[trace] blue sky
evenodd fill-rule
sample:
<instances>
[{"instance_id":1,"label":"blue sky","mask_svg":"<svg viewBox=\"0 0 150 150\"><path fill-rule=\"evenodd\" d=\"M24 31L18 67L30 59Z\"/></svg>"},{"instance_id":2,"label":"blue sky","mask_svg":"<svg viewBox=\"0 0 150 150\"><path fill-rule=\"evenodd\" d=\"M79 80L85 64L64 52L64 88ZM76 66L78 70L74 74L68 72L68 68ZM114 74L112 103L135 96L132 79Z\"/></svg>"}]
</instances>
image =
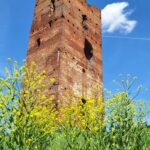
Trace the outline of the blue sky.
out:
<instances>
[{"instance_id":1,"label":"blue sky","mask_svg":"<svg viewBox=\"0 0 150 150\"><path fill-rule=\"evenodd\" d=\"M112 81L112 80L117 79L119 74L129 74L129 73L133 76L138 76L138 80L137 84L143 84L143 89L139 98L141 98L148 101L150 93L150 48L150 29L149 31L150 23L149 15L150 13L150 0L129 0L125 1L117 0L88 0L89 3L95 5L103 10L103 46L103 69L104 85L107 89L112 90L116 87ZM0 74L3 75L2 69L7 63L6 58L10 57L18 61L20 65L22 61L26 56L27 48L29 36L30 28L32 21L34 5L35 0L0 0L0 21L1 19L0 28Z\"/></svg>"}]
</instances>

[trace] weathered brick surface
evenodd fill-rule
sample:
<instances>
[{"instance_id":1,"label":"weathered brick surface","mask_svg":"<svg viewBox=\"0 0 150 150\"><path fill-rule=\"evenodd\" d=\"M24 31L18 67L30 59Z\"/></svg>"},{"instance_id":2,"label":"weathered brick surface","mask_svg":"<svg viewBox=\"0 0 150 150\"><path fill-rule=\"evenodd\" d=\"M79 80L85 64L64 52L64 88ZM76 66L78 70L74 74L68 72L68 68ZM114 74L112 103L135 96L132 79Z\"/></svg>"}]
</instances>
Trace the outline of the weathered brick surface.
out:
<instances>
[{"instance_id":1,"label":"weathered brick surface","mask_svg":"<svg viewBox=\"0 0 150 150\"><path fill-rule=\"evenodd\" d=\"M53 87L49 87L50 91L49 94L54 93L57 97L65 91L70 89L75 90L77 94L82 94L83 98L91 94L90 89L98 83L102 83L102 58L101 35L101 11L97 8L95 6L91 6L86 3L86 0L36 0L34 15L30 36L27 57L28 62L34 61L37 63L39 72L46 69L47 76L50 77L55 76L57 81Z\"/></svg>"}]
</instances>

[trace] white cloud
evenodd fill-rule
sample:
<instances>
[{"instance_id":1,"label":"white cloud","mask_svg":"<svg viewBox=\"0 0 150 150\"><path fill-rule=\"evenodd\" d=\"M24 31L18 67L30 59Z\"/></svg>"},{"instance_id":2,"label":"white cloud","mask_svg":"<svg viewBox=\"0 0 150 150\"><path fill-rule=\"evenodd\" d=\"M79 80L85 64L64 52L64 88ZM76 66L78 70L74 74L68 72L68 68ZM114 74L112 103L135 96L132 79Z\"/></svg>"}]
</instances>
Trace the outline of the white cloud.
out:
<instances>
[{"instance_id":1,"label":"white cloud","mask_svg":"<svg viewBox=\"0 0 150 150\"><path fill-rule=\"evenodd\" d=\"M129 5L129 3L125 2L117 2L119 3L114 3L106 5L106 6L102 11L102 24L103 32L114 33L112 32L118 31L122 31L126 33L128 33L132 32L135 27L137 23L137 21L135 20L129 20L129 18L128 18L132 13L133 11L132 10L126 11L125 10Z\"/></svg>"}]
</instances>

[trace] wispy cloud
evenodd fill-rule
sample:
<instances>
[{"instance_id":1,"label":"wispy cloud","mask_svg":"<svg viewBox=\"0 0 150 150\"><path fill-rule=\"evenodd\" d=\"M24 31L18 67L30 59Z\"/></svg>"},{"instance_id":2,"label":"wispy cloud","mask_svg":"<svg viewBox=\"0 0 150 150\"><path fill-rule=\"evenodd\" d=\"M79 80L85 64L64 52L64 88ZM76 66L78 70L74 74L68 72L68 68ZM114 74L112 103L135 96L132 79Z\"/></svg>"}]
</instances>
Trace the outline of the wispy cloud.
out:
<instances>
[{"instance_id":1,"label":"wispy cloud","mask_svg":"<svg viewBox=\"0 0 150 150\"><path fill-rule=\"evenodd\" d=\"M111 36L103 35L103 38L110 38L123 39L136 40L150 41L150 38L142 37L136 37L122 36Z\"/></svg>"},{"instance_id":2,"label":"wispy cloud","mask_svg":"<svg viewBox=\"0 0 150 150\"><path fill-rule=\"evenodd\" d=\"M113 33L113 32L117 31L121 32L128 33L132 32L135 27L136 27L137 23L137 21L135 20L130 20L129 17L133 12L133 10L131 10L125 11L125 10L129 5L129 3L127 2L117 2L119 3L114 3L106 5L106 6L102 11L102 24L103 32Z\"/></svg>"}]
</instances>

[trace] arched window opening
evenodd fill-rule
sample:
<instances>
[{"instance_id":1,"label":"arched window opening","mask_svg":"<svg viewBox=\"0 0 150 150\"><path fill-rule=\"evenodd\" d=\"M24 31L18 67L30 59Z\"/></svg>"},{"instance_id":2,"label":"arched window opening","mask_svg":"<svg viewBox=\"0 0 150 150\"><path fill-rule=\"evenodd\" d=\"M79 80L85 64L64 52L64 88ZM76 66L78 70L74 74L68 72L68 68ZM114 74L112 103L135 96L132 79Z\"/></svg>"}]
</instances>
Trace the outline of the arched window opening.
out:
<instances>
[{"instance_id":1,"label":"arched window opening","mask_svg":"<svg viewBox=\"0 0 150 150\"><path fill-rule=\"evenodd\" d=\"M36 41L38 47L40 47L41 43L41 39L39 37Z\"/></svg>"},{"instance_id":2,"label":"arched window opening","mask_svg":"<svg viewBox=\"0 0 150 150\"><path fill-rule=\"evenodd\" d=\"M52 20L48 20L50 21L48 23L50 28L52 25Z\"/></svg>"},{"instance_id":3,"label":"arched window opening","mask_svg":"<svg viewBox=\"0 0 150 150\"><path fill-rule=\"evenodd\" d=\"M92 59L93 55L93 48L90 42L86 39L85 40L84 47L84 51L86 58L90 61Z\"/></svg>"},{"instance_id":4,"label":"arched window opening","mask_svg":"<svg viewBox=\"0 0 150 150\"><path fill-rule=\"evenodd\" d=\"M51 0L51 6L50 4L51 13L54 13L56 8L55 4L55 0Z\"/></svg>"},{"instance_id":5,"label":"arched window opening","mask_svg":"<svg viewBox=\"0 0 150 150\"><path fill-rule=\"evenodd\" d=\"M86 15L82 15L82 25L85 32L88 28L87 25L87 16Z\"/></svg>"},{"instance_id":6,"label":"arched window opening","mask_svg":"<svg viewBox=\"0 0 150 150\"><path fill-rule=\"evenodd\" d=\"M86 73L85 69L82 69L82 72L85 73Z\"/></svg>"}]
</instances>

